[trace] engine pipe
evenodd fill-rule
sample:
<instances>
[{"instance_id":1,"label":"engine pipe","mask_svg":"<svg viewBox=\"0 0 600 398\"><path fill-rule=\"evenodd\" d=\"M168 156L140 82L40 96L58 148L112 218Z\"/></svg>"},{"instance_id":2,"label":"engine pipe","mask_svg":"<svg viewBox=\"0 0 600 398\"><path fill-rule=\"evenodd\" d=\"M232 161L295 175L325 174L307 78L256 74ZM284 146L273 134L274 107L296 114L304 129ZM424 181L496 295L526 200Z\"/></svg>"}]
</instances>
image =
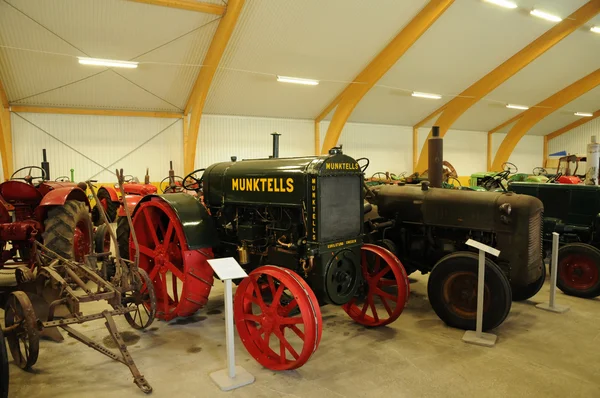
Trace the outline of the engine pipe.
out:
<instances>
[{"instance_id":1,"label":"engine pipe","mask_svg":"<svg viewBox=\"0 0 600 398\"><path fill-rule=\"evenodd\" d=\"M443 177L443 139L439 133L439 126L432 126L432 137L429 138L428 143L428 150L429 154L428 161L428 179L431 187L440 188L442 187Z\"/></svg>"},{"instance_id":2,"label":"engine pipe","mask_svg":"<svg viewBox=\"0 0 600 398\"><path fill-rule=\"evenodd\" d=\"M43 161L41 164L41 168L44 169L46 178L46 180L49 180L50 179L50 175L49 162L47 162L46 149L43 149Z\"/></svg>"},{"instance_id":3,"label":"engine pipe","mask_svg":"<svg viewBox=\"0 0 600 398\"><path fill-rule=\"evenodd\" d=\"M273 153L272 157L275 158L279 158L279 137L281 134L275 132L271 134L273 137Z\"/></svg>"}]
</instances>

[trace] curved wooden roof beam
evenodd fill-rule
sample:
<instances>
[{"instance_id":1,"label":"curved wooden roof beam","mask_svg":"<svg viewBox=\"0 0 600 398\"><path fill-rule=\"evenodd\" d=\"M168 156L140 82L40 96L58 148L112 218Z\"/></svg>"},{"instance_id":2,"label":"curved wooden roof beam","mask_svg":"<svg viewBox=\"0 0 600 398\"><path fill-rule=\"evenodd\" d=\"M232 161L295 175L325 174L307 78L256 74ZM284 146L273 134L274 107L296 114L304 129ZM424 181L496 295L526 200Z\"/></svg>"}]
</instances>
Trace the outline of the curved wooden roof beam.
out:
<instances>
[{"instance_id":1,"label":"curved wooden roof beam","mask_svg":"<svg viewBox=\"0 0 600 398\"><path fill-rule=\"evenodd\" d=\"M533 126L546 117L577 98L600 85L600 68L596 71L579 80L549 97L535 106L523 112L516 124L512 127L502 142L496 153L492 166L492 170L501 170L501 165L508 160L512 152L520 140Z\"/></svg>"},{"instance_id":2,"label":"curved wooden roof beam","mask_svg":"<svg viewBox=\"0 0 600 398\"><path fill-rule=\"evenodd\" d=\"M594 17L600 12L600 0L590 0L580 8L550 29L499 66L443 106L443 111L435 124L440 127L440 135L444 136L457 119L472 106L492 91L559 42ZM426 141L421 151L416 170L422 172L427 168L428 147ZM423 120L427 121L432 118L435 114L439 113L439 109Z\"/></svg>"},{"instance_id":3,"label":"curved wooden roof beam","mask_svg":"<svg viewBox=\"0 0 600 398\"><path fill-rule=\"evenodd\" d=\"M201 2L192 0L129 0L129 1L153 5L157 6L161 6L180 9L191 11L201 12L206 13L218 15L223 15L226 11L226 7L222 5L206 3Z\"/></svg>"},{"instance_id":4,"label":"curved wooden roof beam","mask_svg":"<svg viewBox=\"0 0 600 398\"><path fill-rule=\"evenodd\" d=\"M212 41L206 54L199 73L185 108L184 127L184 170L186 174L194 170L194 166L197 142L200 125L200 121L208 93L217 68L227 45L235 27L244 4L245 0L229 0L226 12L220 21ZM191 110L191 115L188 123L187 117Z\"/></svg>"},{"instance_id":5,"label":"curved wooden roof beam","mask_svg":"<svg viewBox=\"0 0 600 398\"><path fill-rule=\"evenodd\" d=\"M401 31L337 97L333 102L326 107L316 119L317 124L337 105L336 109L327 131L321 152L326 153L332 147L336 146L344 125L356 106L363 97L398 60L421 36L452 4L455 0L431 0Z\"/></svg>"}]
</instances>

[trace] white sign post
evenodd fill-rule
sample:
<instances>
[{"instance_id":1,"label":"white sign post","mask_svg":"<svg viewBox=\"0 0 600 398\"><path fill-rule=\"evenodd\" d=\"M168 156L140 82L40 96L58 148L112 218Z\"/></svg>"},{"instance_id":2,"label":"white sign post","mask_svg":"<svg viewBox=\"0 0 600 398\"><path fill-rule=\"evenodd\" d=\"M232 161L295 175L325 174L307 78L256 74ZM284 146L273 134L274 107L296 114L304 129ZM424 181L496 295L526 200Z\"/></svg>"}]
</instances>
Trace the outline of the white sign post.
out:
<instances>
[{"instance_id":1,"label":"white sign post","mask_svg":"<svg viewBox=\"0 0 600 398\"><path fill-rule=\"evenodd\" d=\"M479 250L478 273L477 300L476 331L466 331L462 339L466 343L490 347L494 346L498 337L491 333L485 333L482 331L483 327L484 290L485 272L485 252L496 257L500 254L500 251L491 247L476 241L469 239L466 244Z\"/></svg>"},{"instance_id":2,"label":"white sign post","mask_svg":"<svg viewBox=\"0 0 600 398\"><path fill-rule=\"evenodd\" d=\"M225 258L207 260L217 275L225 283L225 299L226 344L227 358L227 368L214 372L210 374L211 379L224 391L228 391L253 383L255 380L254 376L247 372L243 367L235 365L234 342L233 305L232 279L244 278L248 276L235 259L231 257Z\"/></svg>"},{"instance_id":3,"label":"white sign post","mask_svg":"<svg viewBox=\"0 0 600 398\"><path fill-rule=\"evenodd\" d=\"M568 311L570 307L555 304L556 289L558 266L559 237L559 235L557 232L553 232L552 253L552 257L550 267L551 280L550 289L550 295L548 303L541 303L536 305L537 308L548 311L558 313L564 313Z\"/></svg>"}]
</instances>

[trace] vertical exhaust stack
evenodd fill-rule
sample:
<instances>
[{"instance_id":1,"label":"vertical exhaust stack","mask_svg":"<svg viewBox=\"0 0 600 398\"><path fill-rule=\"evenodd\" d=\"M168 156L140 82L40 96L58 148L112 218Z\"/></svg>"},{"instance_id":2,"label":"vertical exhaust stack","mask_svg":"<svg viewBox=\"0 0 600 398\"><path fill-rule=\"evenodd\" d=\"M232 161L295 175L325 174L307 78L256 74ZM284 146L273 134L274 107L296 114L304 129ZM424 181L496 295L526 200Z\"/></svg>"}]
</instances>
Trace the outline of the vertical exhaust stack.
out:
<instances>
[{"instance_id":1,"label":"vertical exhaust stack","mask_svg":"<svg viewBox=\"0 0 600 398\"><path fill-rule=\"evenodd\" d=\"M275 132L271 134L273 137L273 153L272 158L279 158L279 137L281 134Z\"/></svg>"},{"instance_id":2,"label":"vertical exhaust stack","mask_svg":"<svg viewBox=\"0 0 600 398\"><path fill-rule=\"evenodd\" d=\"M600 178L600 144L597 142L595 134L591 138L591 142L587 146L586 168L585 185L600 185L599 176Z\"/></svg>"},{"instance_id":3,"label":"vertical exhaust stack","mask_svg":"<svg viewBox=\"0 0 600 398\"><path fill-rule=\"evenodd\" d=\"M50 174L49 163L47 160L46 149L43 149L43 160L41 164L41 168L44 169L45 173L45 180L50 180Z\"/></svg>"},{"instance_id":4,"label":"vertical exhaust stack","mask_svg":"<svg viewBox=\"0 0 600 398\"><path fill-rule=\"evenodd\" d=\"M428 139L428 149L429 153L428 164L428 179L431 187L441 188L443 180L443 138L439 136L439 126L432 126L432 137Z\"/></svg>"}]
</instances>

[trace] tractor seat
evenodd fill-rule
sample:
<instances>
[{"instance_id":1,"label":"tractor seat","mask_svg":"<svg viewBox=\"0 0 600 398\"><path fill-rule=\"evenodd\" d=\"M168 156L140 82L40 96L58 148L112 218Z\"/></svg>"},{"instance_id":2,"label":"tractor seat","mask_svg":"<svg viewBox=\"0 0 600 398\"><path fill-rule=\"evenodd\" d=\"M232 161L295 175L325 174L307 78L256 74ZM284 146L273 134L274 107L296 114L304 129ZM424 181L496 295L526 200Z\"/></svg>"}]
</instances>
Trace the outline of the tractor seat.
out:
<instances>
[{"instance_id":1,"label":"tractor seat","mask_svg":"<svg viewBox=\"0 0 600 398\"><path fill-rule=\"evenodd\" d=\"M33 186L27 183L19 181L12 181L10 180L0 184L0 196L8 203L12 205L19 204L34 205L38 205L42 198L41 193Z\"/></svg>"}]
</instances>

